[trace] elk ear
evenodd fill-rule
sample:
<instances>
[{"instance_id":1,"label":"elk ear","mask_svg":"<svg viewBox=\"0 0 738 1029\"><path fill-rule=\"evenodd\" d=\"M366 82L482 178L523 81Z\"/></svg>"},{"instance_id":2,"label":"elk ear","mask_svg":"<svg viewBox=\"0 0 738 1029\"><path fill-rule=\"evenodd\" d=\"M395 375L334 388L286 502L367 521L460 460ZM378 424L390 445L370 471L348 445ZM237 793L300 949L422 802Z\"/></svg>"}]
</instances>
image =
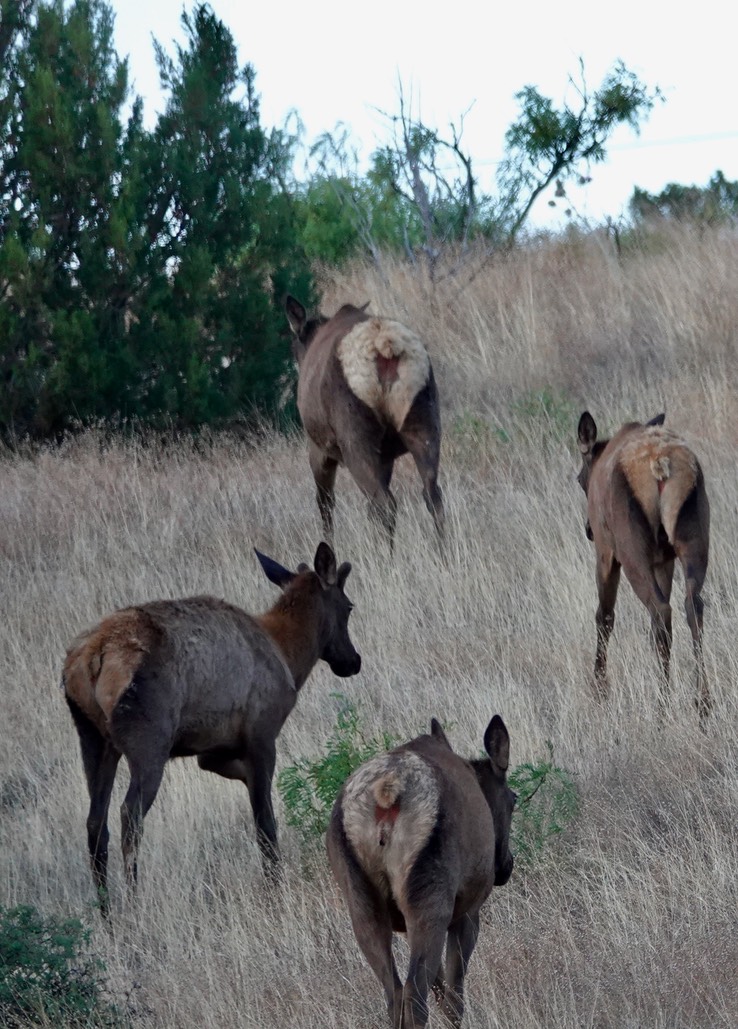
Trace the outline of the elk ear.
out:
<instances>
[{"instance_id":1,"label":"elk ear","mask_svg":"<svg viewBox=\"0 0 738 1029\"><path fill-rule=\"evenodd\" d=\"M283 589L295 578L294 574L269 557L263 554L254 548L257 557L268 579L274 584Z\"/></svg>"},{"instance_id":2,"label":"elk ear","mask_svg":"<svg viewBox=\"0 0 738 1029\"><path fill-rule=\"evenodd\" d=\"M329 545L325 542L321 542L317 549L314 561L314 568L324 586L333 586L337 584L338 576L335 556L333 551Z\"/></svg>"},{"instance_id":3,"label":"elk ear","mask_svg":"<svg viewBox=\"0 0 738 1029\"><path fill-rule=\"evenodd\" d=\"M449 741L440 723L436 718L432 718L431 723L431 736L443 743L451 749L452 749Z\"/></svg>"},{"instance_id":4,"label":"elk ear","mask_svg":"<svg viewBox=\"0 0 738 1029\"><path fill-rule=\"evenodd\" d=\"M365 312L372 302L370 300L366 302L358 309L362 312Z\"/></svg>"},{"instance_id":5,"label":"elk ear","mask_svg":"<svg viewBox=\"0 0 738 1029\"><path fill-rule=\"evenodd\" d=\"M344 562L338 569L337 574L337 584L340 589L343 590L347 579L353 566L348 562Z\"/></svg>"},{"instance_id":6,"label":"elk ear","mask_svg":"<svg viewBox=\"0 0 738 1029\"><path fill-rule=\"evenodd\" d=\"M484 747L491 760L494 767L498 772L505 773L509 765L509 735L503 720L499 715L495 715L490 722L484 734Z\"/></svg>"},{"instance_id":7,"label":"elk ear","mask_svg":"<svg viewBox=\"0 0 738 1029\"><path fill-rule=\"evenodd\" d=\"M590 453L597 438L597 426L589 411L584 411L580 418L577 432L580 451L585 455Z\"/></svg>"},{"instance_id":8,"label":"elk ear","mask_svg":"<svg viewBox=\"0 0 738 1029\"><path fill-rule=\"evenodd\" d=\"M288 294L285 301L285 310L290 327L295 335L299 337L304 329L307 319L307 313L305 307L293 296Z\"/></svg>"},{"instance_id":9,"label":"elk ear","mask_svg":"<svg viewBox=\"0 0 738 1029\"><path fill-rule=\"evenodd\" d=\"M664 424L665 418L665 413L660 413L648 421L646 425L651 427L656 426L660 426Z\"/></svg>"}]
</instances>

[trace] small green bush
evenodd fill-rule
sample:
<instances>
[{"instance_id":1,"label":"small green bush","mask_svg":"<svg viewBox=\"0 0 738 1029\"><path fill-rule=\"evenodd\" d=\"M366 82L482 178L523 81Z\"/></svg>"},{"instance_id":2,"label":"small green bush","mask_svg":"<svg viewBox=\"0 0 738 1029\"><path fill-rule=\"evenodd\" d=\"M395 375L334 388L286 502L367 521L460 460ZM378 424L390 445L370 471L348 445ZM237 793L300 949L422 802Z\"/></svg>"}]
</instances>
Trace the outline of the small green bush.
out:
<instances>
[{"instance_id":1,"label":"small green bush","mask_svg":"<svg viewBox=\"0 0 738 1029\"><path fill-rule=\"evenodd\" d=\"M315 760L303 759L283 770L278 777L277 786L285 806L287 823L298 831L303 845L312 846L327 830L333 805L342 785L351 773L368 759L397 745L398 740L386 732L367 739L363 732L358 708L339 693L341 704L334 729L326 744L324 755ZM527 863L541 856L549 841L563 831L576 815L578 808L577 792L571 777L565 770L554 764L552 745L547 740L548 760L518 765L508 776L509 785L518 793L518 803L512 825L512 847L518 858Z\"/></svg>"},{"instance_id":2,"label":"small green bush","mask_svg":"<svg viewBox=\"0 0 738 1029\"><path fill-rule=\"evenodd\" d=\"M508 776L508 783L518 794L518 803L512 825L512 847L518 860L529 862L541 856L546 846L555 836L559 835L576 816L578 809L578 797L575 785L568 772L553 762L553 745L547 740L548 760L542 760L536 763L526 762L516 767Z\"/></svg>"},{"instance_id":3,"label":"small green bush","mask_svg":"<svg viewBox=\"0 0 738 1029\"><path fill-rule=\"evenodd\" d=\"M398 741L387 733L367 739L361 730L358 708L341 694L335 694L341 704L334 729L326 744L324 755L316 760L303 759L283 770L278 777L277 786L285 806L287 823L299 831L304 843L310 843L320 838L327 829L333 805L342 785L351 773L368 759L393 747Z\"/></svg>"},{"instance_id":4,"label":"small green bush","mask_svg":"<svg viewBox=\"0 0 738 1029\"><path fill-rule=\"evenodd\" d=\"M451 436L461 442L487 443L494 442L506 444L510 442L510 436L504 428L494 426L484 417L466 409L455 416L451 424L449 432Z\"/></svg>"},{"instance_id":5,"label":"small green bush","mask_svg":"<svg viewBox=\"0 0 738 1029\"><path fill-rule=\"evenodd\" d=\"M576 422L577 413L574 403L565 394L558 392L547 386L540 390L527 391L512 404L512 412L518 420L534 425L542 425L556 439L567 440L572 436Z\"/></svg>"},{"instance_id":6,"label":"small green bush","mask_svg":"<svg viewBox=\"0 0 738 1029\"><path fill-rule=\"evenodd\" d=\"M0 907L0 1025L7 1029L35 1026L71 1027L122 1026L125 1022L114 1007L103 999L104 984L102 978L105 966L101 960L87 955L90 933L77 919L65 919L52 916L45 918L32 906L22 905L12 908Z\"/></svg>"}]
</instances>

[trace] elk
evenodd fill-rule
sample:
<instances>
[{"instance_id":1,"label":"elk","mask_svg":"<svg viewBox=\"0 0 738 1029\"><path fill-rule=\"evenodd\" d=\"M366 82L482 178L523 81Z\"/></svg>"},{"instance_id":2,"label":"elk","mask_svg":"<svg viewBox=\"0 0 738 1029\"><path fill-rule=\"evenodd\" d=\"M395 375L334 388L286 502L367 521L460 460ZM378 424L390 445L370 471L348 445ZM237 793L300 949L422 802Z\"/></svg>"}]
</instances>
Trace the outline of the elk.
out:
<instances>
[{"instance_id":1,"label":"elk","mask_svg":"<svg viewBox=\"0 0 738 1029\"><path fill-rule=\"evenodd\" d=\"M423 496L440 540L444 533L444 508L438 478L441 438L441 424L438 394L429 355L423 342L401 323L384 317L373 317L351 304L344 305L333 317L308 317L305 307L292 296L286 298L287 319L294 335L293 354L298 365L297 405L308 440L309 460L317 491L317 502L326 536L332 539L335 477L338 465L343 464L369 500L370 515L392 542L396 518L396 501L390 489L395 459L410 452L423 484Z\"/></svg>"},{"instance_id":2,"label":"elk","mask_svg":"<svg viewBox=\"0 0 738 1029\"><path fill-rule=\"evenodd\" d=\"M712 705L702 653L703 607L701 592L707 570L709 543L709 506L702 469L693 451L675 434L663 428L664 413L643 424L637 422L625 423L612 439L598 440L596 423L589 412L583 412L578 425L578 443L584 462L578 478L587 498L586 536L596 544L596 576L599 604L596 615L597 637L594 677L596 691L603 699L609 692L606 671L608 641L614 625L614 612L621 568L651 617L651 634L662 669L660 704L663 712L668 694L672 627L670 600L675 560L680 562L685 578L685 609L696 661L696 708L703 727Z\"/></svg>"},{"instance_id":3,"label":"elk","mask_svg":"<svg viewBox=\"0 0 738 1029\"><path fill-rule=\"evenodd\" d=\"M348 778L334 805L326 843L330 864L347 903L358 945L383 987L393 1029L415 1029L426 1025L428 1017L427 993L432 988L442 1012L455 1028L462 1023L464 976L478 937L480 908L494 887L506 884L513 870L513 857L509 848L510 825L516 797L505 781L509 762L509 735L499 715L493 716L483 737L487 758L468 761L455 754L440 724L433 718L430 734L420 736L390 752L370 759ZM410 950L408 974L403 988L392 954L392 931L406 933ZM445 970L440 968L446 943Z\"/></svg>"},{"instance_id":4,"label":"elk","mask_svg":"<svg viewBox=\"0 0 738 1029\"><path fill-rule=\"evenodd\" d=\"M345 563L337 568L333 550L323 541L317 548L313 570L301 563L295 573L255 551L267 578L284 591L275 606L256 618L223 600L208 596L156 601L119 610L76 638L67 651L61 683L78 733L90 800L87 828L89 856L103 916L108 915L108 809L118 763L124 755L130 770L130 785L121 808L122 848L127 883L133 887L137 878L137 859L144 819L157 794L166 764L171 758L197 755L200 768L245 783L248 789L264 870L277 875L279 854L271 793L278 735L315 663L322 658L336 675L346 677L358 673L362 661L349 638L348 621L352 606L343 589L352 565Z\"/></svg>"}]
</instances>

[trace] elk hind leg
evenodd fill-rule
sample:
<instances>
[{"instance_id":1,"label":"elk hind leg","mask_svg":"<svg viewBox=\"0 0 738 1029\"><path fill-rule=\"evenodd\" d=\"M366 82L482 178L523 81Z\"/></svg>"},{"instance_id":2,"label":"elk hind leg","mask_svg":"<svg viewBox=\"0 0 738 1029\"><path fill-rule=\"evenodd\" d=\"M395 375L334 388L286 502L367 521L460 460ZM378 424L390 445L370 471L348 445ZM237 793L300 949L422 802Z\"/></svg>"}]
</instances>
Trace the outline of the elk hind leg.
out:
<instances>
[{"instance_id":1,"label":"elk hind leg","mask_svg":"<svg viewBox=\"0 0 738 1029\"><path fill-rule=\"evenodd\" d=\"M403 990L392 952L392 928L390 915L385 904L355 865L347 874L349 878L348 889L344 891L347 895L349 911L354 932L359 946L367 962L383 988L391 1026L395 1029L403 1029L408 1024L403 1021Z\"/></svg>"},{"instance_id":2,"label":"elk hind leg","mask_svg":"<svg viewBox=\"0 0 738 1029\"><path fill-rule=\"evenodd\" d=\"M664 715L668 701L670 678L670 659L672 639L672 615L669 599L671 584L671 578L663 590L659 584L659 576L664 580L668 565L663 565L657 574L656 569L651 566L647 554L624 563L626 574L636 594L648 611L651 624L651 638L661 665L662 685L659 694L661 717Z\"/></svg>"},{"instance_id":3,"label":"elk hind leg","mask_svg":"<svg viewBox=\"0 0 738 1029\"><path fill-rule=\"evenodd\" d=\"M696 667L696 680L697 688L695 702L701 726L704 726L712 706L712 701L704 667L703 642L703 617L704 605L701 594L707 568L707 547L702 541L694 539L684 544L676 543L675 548L684 572L685 584L685 611L692 638Z\"/></svg>"},{"instance_id":4,"label":"elk hind leg","mask_svg":"<svg viewBox=\"0 0 738 1029\"><path fill-rule=\"evenodd\" d=\"M615 623L615 607L620 578L621 565L616 561L613 553L609 551L597 557L597 573L598 607L595 618L597 635L594 674L594 683L595 691L600 699L606 699L609 692L607 676L607 653L609 640Z\"/></svg>"},{"instance_id":5,"label":"elk hind leg","mask_svg":"<svg viewBox=\"0 0 738 1029\"><path fill-rule=\"evenodd\" d=\"M116 773L121 754L102 735L73 702L68 702L79 736L83 762L90 800L90 806L87 821L87 838L90 863L101 912L104 918L109 914L109 899L107 875L109 834L108 823L109 806Z\"/></svg>"},{"instance_id":6,"label":"elk hind leg","mask_svg":"<svg viewBox=\"0 0 738 1029\"><path fill-rule=\"evenodd\" d=\"M131 781L121 808L122 838L122 846L125 874L129 888L134 888L138 875L138 852L143 834L143 825L144 819L155 799L161 782L168 753L160 753L153 749L147 754L145 746L141 746L140 740L136 755L126 755L131 773Z\"/></svg>"},{"instance_id":7,"label":"elk hind leg","mask_svg":"<svg viewBox=\"0 0 738 1029\"><path fill-rule=\"evenodd\" d=\"M435 991L442 959L448 919L435 917L433 920L425 918L417 919L408 924L408 941L410 948L410 958L407 977L403 993L403 1029L422 1029L428 1022L428 994L432 987Z\"/></svg>"},{"instance_id":8,"label":"elk hind leg","mask_svg":"<svg viewBox=\"0 0 738 1029\"><path fill-rule=\"evenodd\" d=\"M344 463L359 487L368 499L370 517L381 533L393 547L397 503L389 488L393 470L393 460L383 458L378 449L375 451L370 440L364 448L356 446L344 453Z\"/></svg>"},{"instance_id":9,"label":"elk hind leg","mask_svg":"<svg viewBox=\"0 0 738 1029\"><path fill-rule=\"evenodd\" d=\"M463 990L466 971L477 941L479 929L479 914L464 916L450 927L448 931L446 955L445 982L441 1011L452 1027L460 1029L464 1009Z\"/></svg>"},{"instance_id":10,"label":"elk hind leg","mask_svg":"<svg viewBox=\"0 0 738 1029\"><path fill-rule=\"evenodd\" d=\"M441 489L438 483L438 471L440 456L440 440L438 434L430 433L427 428L403 428L400 433L401 438L408 451L412 456L423 485L423 496L426 506L432 517L438 538L442 543L445 536L445 514Z\"/></svg>"}]
</instances>

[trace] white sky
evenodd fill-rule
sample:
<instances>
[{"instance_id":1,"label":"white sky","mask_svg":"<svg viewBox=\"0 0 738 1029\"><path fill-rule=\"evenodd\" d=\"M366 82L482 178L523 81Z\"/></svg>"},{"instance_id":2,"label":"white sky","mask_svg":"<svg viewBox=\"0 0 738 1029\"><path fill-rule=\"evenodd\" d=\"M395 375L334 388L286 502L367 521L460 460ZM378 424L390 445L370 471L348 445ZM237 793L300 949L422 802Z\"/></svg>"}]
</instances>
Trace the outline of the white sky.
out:
<instances>
[{"instance_id":1,"label":"white sky","mask_svg":"<svg viewBox=\"0 0 738 1029\"><path fill-rule=\"evenodd\" d=\"M577 76L579 57L583 59L588 87L593 91L619 58L651 87L659 86L667 99L657 104L639 136L622 127L613 137L606 162L592 169L594 182L584 188L569 187L569 196L578 214L594 219L622 215L635 185L655 193L669 182L704 185L718 168L731 180L738 179L738 124L735 29L724 0L687 4L647 0L603 4L595 0L486 4L478 0L455 0L445 5L409 0L374 0L362 5L330 0L260 0L211 0L211 6L232 32L239 49L240 62L254 65L264 127L281 126L295 109L305 126L308 144L340 122L346 123L365 157L390 133L376 109L397 112L398 79L419 103L422 120L442 131L469 107L463 140L472 157L481 190L495 193L495 167L503 155L505 131L517 115L514 94L529 83L559 104L567 97L568 76ZM128 55L133 88L144 97L146 121L151 124L162 103L151 37L158 39L171 54L173 39L183 40L180 22L183 0L111 0L116 14L116 47L121 56ZM561 224L561 207L552 212L545 196L538 201L531 223L540 226Z\"/></svg>"}]
</instances>

